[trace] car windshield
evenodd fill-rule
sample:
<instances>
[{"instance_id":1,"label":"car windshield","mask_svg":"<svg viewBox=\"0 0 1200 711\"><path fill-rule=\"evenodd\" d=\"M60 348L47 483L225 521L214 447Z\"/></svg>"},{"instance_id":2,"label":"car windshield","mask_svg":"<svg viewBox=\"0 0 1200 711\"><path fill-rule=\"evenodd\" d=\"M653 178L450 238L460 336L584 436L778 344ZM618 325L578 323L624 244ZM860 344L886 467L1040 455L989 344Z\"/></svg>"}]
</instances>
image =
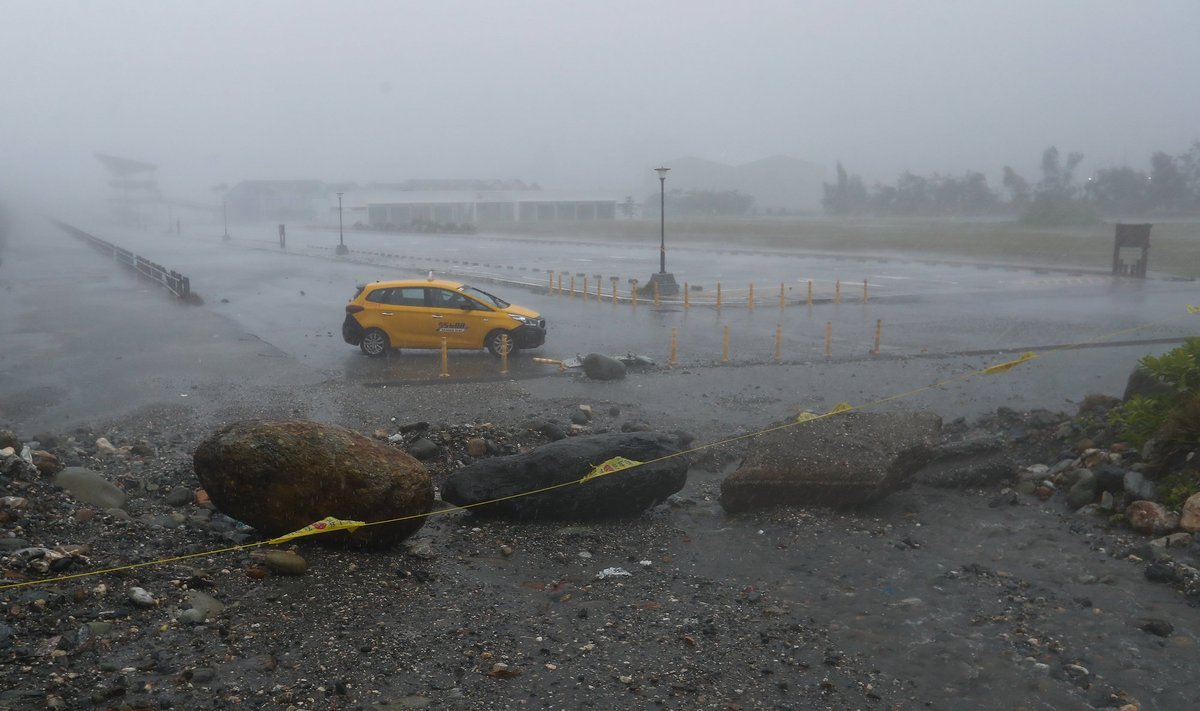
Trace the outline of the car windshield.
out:
<instances>
[{"instance_id":1,"label":"car windshield","mask_svg":"<svg viewBox=\"0 0 1200 711\"><path fill-rule=\"evenodd\" d=\"M501 309L509 307L510 303L500 298L471 286L464 285L459 288L459 291L468 294L485 302L491 303Z\"/></svg>"}]
</instances>

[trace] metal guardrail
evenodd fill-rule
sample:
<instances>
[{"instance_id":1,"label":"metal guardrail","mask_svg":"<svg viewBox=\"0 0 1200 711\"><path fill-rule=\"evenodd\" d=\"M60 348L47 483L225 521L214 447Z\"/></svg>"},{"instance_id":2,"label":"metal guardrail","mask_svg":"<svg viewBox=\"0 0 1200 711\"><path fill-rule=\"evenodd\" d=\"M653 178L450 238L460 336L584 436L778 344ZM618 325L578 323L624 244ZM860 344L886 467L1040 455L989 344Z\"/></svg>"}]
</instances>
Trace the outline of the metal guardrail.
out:
<instances>
[{"instance_id":1,"label":"metal guardrail","mask_svg":"<svg viewBox=\"0 0 1200 711\"><path fill-rule=\"evenodd\" d=\"M56 224L70 234L88 243L120 264L155 282L179 298L187 300L191 298L190 279L185 276L118 246L65 223L55 220Z\"/></svg>"}]
</instances>

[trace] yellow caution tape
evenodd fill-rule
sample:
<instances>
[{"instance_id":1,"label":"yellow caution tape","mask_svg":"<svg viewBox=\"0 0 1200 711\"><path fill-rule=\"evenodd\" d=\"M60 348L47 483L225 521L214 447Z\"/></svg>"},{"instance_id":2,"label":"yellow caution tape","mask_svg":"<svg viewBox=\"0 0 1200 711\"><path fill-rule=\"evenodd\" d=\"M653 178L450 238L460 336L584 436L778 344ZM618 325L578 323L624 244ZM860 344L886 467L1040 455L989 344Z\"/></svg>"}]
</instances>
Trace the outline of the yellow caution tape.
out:
<instances>
[{"instance_id":1,"label":"yellow caution tape","mask_svg":"<svg viewBox=\"0 0 1200 711\"><path fill-rule=\"evenodd\" d=\"M300 537L330 532L338 530L346 530L352 532L358 528L365 525L365 522L352 520L344 520L331 517L328 517L290 533L269 540L268 544L277 544Z\"/></svg>"},{"instance_id":2,"label":"yellow caution tape","mask_svg":"<svg viewBox=\"0 0 1200 711\"><path fill-rule=\"evenodd\" d=\"M595 467L578 482L582 483L594 478L610 474L619 471L639 466L644 463L618 456L614 457Z\"/></svg>"},{"instance_id":3,"label":"yellow caution tape","mask_svg":"<svg viewBox=\"0 0 1200 711\"><path fill-rule=\"evenodd\" d=\"M830 415L848 411L855 409L854 407L847 402L843 402L834 406L829 412Z\"/></svg>"},{"instance_id":4,"label":"yellow caution tape","mask_svg":"<svg viewBox=\"0 0 1200 711\"><path fill-rule=\"evenodd\" d=\"M1017 359L987 367L981 371L985 374L993 374L1006 372L1018 365L1038 357L1034 352L1026 352Z\"/></svg>"},{"instance_id":5,"label":"yellow caution tape","mask_svg":"<svg viewBox=\"0 0 1200 711\"><path fill-rule=\"evenodd\" d=\"M810 421L817 418L822 416L815 413L807 411L802 411L804 412L799 413L795 419L795 423L802 423Z\"/></svg>"},{"instance_id":6,"label":"yellow caution tape","mask_svg":"<svg viewBox=\"0 0 1200 711\"><path fill-rule=\"evenodd\" d=\"M1187 313L1192 314L1200 313L1200 306L1188 305L1187 308Z\"/></svg>"}]
</instances>

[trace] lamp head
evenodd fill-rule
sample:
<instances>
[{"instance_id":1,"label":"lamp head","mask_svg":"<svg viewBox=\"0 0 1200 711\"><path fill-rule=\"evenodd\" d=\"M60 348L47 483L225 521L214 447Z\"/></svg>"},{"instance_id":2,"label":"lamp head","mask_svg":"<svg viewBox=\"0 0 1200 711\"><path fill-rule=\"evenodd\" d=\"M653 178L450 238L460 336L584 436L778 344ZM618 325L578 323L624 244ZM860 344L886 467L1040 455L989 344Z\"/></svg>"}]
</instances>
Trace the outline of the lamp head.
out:
<instances>
[{"instance_id":1,"label":"lamp head","mask_svg":"<svg viewBox=\"0 0 1200 711\"><path fill-rule=\"evenodd\" d=\"M669 167L658 167L654 169L658 174L660 180L665 180L666 174L670 169Z\"/></svg>"}]
</instances>

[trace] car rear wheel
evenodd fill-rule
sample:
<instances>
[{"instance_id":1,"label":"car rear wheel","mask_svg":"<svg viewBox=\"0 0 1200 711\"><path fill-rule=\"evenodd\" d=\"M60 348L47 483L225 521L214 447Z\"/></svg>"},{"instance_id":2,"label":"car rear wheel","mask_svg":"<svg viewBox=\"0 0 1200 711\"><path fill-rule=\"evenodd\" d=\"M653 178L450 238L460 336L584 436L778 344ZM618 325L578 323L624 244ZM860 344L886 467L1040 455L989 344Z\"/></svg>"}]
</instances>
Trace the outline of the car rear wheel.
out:
<instances>
[{"instance_id":1,"label":"car rear wheel","mask_svg":"<svg viewBox=\"0 0 1200 711\"><path fill-rule=\"evenodd\" d=\"M485 346L490 353L494 356L499 357L502 352L504 342L502 337L507 336L507 354L512 355L516 350L513 336L506 331L501 330L497 330L490 333L485 340Z\"/></svg>"},{"instance_id":2,"label":"car rear wheel","mask_svg":"<svg viewBox=\"0 0 1200 711\"><path fill-rule=\"evenodd\" d=\"M372 357L380 357L386 355L390 349L390 342L387 335L382 330L375 328L370 328L364 333L360 344L360 348L365 355Z\"/></svg>"}]
</instances>

